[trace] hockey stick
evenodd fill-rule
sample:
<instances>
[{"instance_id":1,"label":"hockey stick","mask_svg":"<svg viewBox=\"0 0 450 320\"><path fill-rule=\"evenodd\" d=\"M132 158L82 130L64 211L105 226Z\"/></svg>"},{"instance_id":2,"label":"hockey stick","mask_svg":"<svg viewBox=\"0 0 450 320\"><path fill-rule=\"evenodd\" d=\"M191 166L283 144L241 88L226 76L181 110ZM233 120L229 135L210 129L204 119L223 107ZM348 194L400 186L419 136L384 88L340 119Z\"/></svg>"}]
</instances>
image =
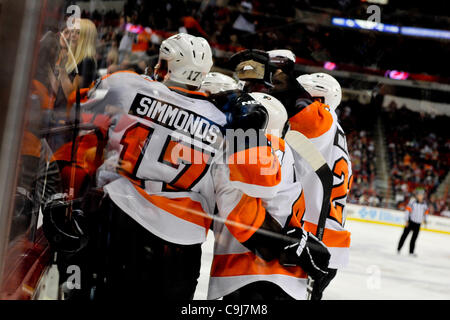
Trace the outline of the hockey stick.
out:
<instances>
[{"instance_id":1,"label":"hockey stick","mask_svg":"<svg viewBox=\"0 0 450 320\"><path fill-rule=\"evenodd\" d=\"M316 236L319 240L322 240L325 227L326 219L330 211L330 207L331 203L330 200L333 183L333 175L331 170L323 156L310 140L301 133L297 131L289 130L284 139L302 158L304 158L313 169L321 181L323 188L323 196L321 209L317 225ZM308 283L307 287L308 291L308 300L310 300L313 286L313 279L308 276Z\"/></svg>"},{"instance_id":2,"label":"hockey stick","mask_svg":"<svg viewBox=\"0 0 450 320\"><path fill-rule=\"evenodd\" d=\"M80 93L79 79L76 78L77 80L75 84L76 86L76 96L75 111L74 126L72 138L71 159L71 174L70 178L68 199L71 203L68 209L69 211L67 217L70 221L72 214L72 203L75 196L75 187L76 163L77 139L79 131L80 115L80 102L81 98ZM79 72L76 60L71 49L70 45L67 40L63 35L62 37L68 50L68 54L73 61L75 65L75 71L77 77Z\"/></svg>"}]
</instances>

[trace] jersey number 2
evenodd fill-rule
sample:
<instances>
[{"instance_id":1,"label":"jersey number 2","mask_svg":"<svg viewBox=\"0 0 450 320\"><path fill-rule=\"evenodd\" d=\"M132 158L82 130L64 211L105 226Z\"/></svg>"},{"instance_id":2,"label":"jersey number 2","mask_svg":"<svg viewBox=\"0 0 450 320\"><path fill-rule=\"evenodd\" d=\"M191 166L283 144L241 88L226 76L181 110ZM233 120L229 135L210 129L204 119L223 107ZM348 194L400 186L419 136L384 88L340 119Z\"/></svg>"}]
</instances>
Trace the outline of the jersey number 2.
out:
<instances>
[{"instance_id":1,"label":"jersey number 2","mask_svg":"<svg viewBox=\"0 0 450 320\"><path fill-rule=\"evenodd\" d=\"M332 172L333 172L333 175L343 180L338 184L333 186L331 197L331 205L329 217L342 225L343 223L343 212L345 206L335 201L346 197L350 189L351 179L349 176L348 163L342 156L334 164Z\"/></svg>"}]
</instances>

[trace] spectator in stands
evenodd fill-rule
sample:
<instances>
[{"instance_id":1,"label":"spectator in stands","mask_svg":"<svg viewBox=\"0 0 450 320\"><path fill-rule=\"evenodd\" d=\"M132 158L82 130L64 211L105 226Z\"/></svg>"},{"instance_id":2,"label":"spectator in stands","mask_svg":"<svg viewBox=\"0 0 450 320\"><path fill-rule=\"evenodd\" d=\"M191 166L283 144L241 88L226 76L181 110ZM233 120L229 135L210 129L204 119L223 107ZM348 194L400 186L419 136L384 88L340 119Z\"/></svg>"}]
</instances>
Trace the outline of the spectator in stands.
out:
<instances>
[{"instance_id":1,"label":"spectator in stands","mask_svg":"<svg viewBox=\"0 0 450 320\"><path fill-rule=\"evenodd\" d=\"M205 39L209 39L209 35L207 34L206 33L200 25L198 21L192 16L185 16L181 18L181 22L186 31L186 33L196 36L204 37Z\"/></svg>"},{"instance_id":2,"label":"spectator in stands","mask_svg":"<svg viewBox=\"0 0 450 320\"><path fill-rule=\"evenodd\" d=\"M53 110L54 126L64 126L67 122L69 113L75 99L75 92L77 88L88 88L97 76L96 67L96 50L97 32L95 24L91 21L87 19L79 19L79 29L65 30L61 34L60 43L64 44L60 52L60 56L56 66L56 77L57 81L56 90L56 96ZM48 142L52 150L56 150L69 139L69 133L58 135L52 135Z\"/></svg>"},{"instance_id":3,"label":"spectator in stands","mask_svg":"<svg viewBox=\"0 0 450 320\"><path fill-rule=\"evenodd\" d=\"M69 45L68 50L62 50L60 60L57 66L59 86L55 104L56 108L70 108L70 105L67 106L68 98L77 87L82 88L87 88L96 77L96 48L97 32L95 24L91 21L87 19L79 19L79 23L80 29L74 29L70 31L70 38L67 39L63 33L62 35L65 39L66 46Z\"/></svg>"}]
</instances>

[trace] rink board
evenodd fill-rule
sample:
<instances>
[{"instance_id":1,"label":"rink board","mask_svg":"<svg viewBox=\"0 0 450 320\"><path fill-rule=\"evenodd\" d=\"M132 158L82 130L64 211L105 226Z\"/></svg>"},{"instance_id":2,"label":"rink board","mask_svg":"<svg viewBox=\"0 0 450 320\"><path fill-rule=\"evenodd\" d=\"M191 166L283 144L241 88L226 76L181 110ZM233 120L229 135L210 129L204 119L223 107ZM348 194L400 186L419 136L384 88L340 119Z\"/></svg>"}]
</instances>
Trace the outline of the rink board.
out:
<instances>
[{"instance_id":1,"label":"rink board","mask_svg":"<svg viewBox=\"0 0 450 320\"><path fill-rule=\"evenodd\" d=\"M405 224L407 217L407 213L404 211L390 209L365 206L351 204L347 204L346 209L347 219L357 221L375 223L403 227ZM430 215L427 218L427 227L421 229L426 231L442 233L450 235L450 218Z\"/></svg>"}]
</instances>

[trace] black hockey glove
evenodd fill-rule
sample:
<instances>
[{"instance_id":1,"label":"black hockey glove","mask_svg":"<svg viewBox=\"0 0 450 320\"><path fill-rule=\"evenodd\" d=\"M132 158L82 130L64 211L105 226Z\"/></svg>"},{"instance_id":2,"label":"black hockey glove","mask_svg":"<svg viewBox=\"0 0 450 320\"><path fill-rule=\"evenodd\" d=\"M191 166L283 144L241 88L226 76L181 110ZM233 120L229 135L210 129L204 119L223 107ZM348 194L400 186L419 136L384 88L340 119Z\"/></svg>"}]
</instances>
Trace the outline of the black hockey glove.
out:
<instances>
[{"instance_id":1,"label":"black hockey glove","mask_svg":"<svg viewBox=\"0 0 450 320\"><path fill-rule=\"evenodd\" d=\"M313 286L313 288L311 296L311 300L321 300L322 298L323 293L326 288L334 278L336 276L337 270L338 269L334 269L328 268L327 271L328 272L325 276L314 281Z\"/></svg>"},{"instance_id":2,"label":"black hockey glove","mask_svg":"<svg viewBox=\"0 0 450 320\"><path fill-rule=\"evenodd\" d=\"M263 106L247 93L240 91L233 90L219 93L210 96L209 99L214 105L226 115L227 119L226 129L243 129L244 131L248 129L265 129L268 122L268 115L267 111Z\"/></svg>"},{"instance_id":3,"label":"black hockey glove","mask_svg":"<svg viewBox=\"0 0 450 320\"><path fill-rule=\"evenodd\" d=\"M71 206L70 202L61 198L50 201L46 206L43 212L43 231L52 249L59 252L68 253L75 253L81 250L86 246L88 241L87 230L87 222L85 214L81 209L73 208L69 215L70 206Z\"/></svg>"},{"instance_id":4,"label":"black hockey glove","mask_svg":"<svg viewBox=\"0 0 450 320\"><path fill-rule=\"evenodd\" d=\"M327 275L327 270L330 258L330 254L325 245L312 234L296 227L290 227L285 232L285 236L292 238L292 240L284 246L280 256L280 263L285 266L299 266L310 276L315 280Z\"/></svg>"},{"instance_id":5,"label":"black hockey glove","mask_svg":"<svg viewBox=\"0 0 450 320\"><path fill-rule=\"evenodd\" d=\"M273 87L272 80L273 72L277 69L270 61L268 53L264 51L255 49L246 49L233 55L228 62L228 67L236 72L237 76L240 80L254 82L258 82L269 88Z\"/></svg>"}]
</instances>

